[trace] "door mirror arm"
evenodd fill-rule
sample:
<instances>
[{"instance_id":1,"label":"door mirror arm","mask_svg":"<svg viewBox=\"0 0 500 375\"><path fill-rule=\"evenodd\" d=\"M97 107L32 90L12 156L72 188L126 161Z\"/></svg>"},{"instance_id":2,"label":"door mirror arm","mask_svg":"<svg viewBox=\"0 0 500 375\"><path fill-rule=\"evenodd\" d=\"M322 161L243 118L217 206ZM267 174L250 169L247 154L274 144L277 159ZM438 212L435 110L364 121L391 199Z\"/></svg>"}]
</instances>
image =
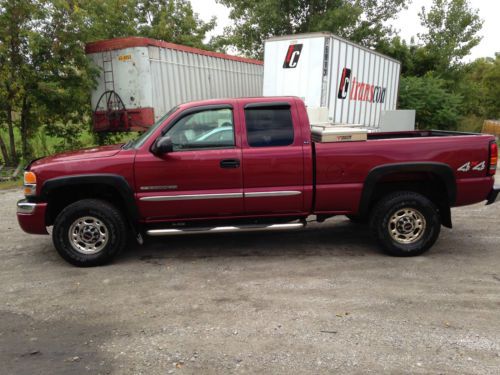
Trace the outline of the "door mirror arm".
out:
<instances>
[{"instance_id":1,"label":"door mirror arm","mask_svg":"<svg viewBox=\"0 0 500 375\"><path fill-rule=\"evenodd\" d=\"M156 155L166 154L172 152L173 150L173 143L171 137L167 136L163 136L163 137L158 138L154 143L151 149L152 153Z\"/></svg>"}]
</instances>

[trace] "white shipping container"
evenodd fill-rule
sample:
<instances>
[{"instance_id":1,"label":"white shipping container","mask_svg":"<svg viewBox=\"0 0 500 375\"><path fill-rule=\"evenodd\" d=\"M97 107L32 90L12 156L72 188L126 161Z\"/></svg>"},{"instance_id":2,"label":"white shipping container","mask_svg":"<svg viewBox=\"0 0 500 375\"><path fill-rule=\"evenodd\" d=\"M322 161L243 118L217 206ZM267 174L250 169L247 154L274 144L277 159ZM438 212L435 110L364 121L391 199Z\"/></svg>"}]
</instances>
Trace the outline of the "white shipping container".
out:
<instances>
[{"instance_id":1,"label":"white shipping container","mask_svg":"<svg viewBox=\"0 0 500 375\"><path fill-rule=\"evenodd\" d=\"M396 109L401 63L398 61L329 33L310 33L271 38L265 41L263 96L285 96L289 95L301 97L308 107L328 107L328 119L332 124L360 124L367 127L379 127L381 111Z\"/></svg>"},{"instance_id":2,"label":"white shipping container","mask_svg":"<svg viewBox=\"0 0 500 375\"><path fill-rule=\"evenodd\" d=\"M93 113L94 130L101 131L143 130L151 125L174 106L188 101L232 97L258 96L262 94L263 65L261 61L222 54L147 38L129 37L95 42L87 44L86 53L100 71L96 87L91 94Z\"/></svg>"}]
</instances>

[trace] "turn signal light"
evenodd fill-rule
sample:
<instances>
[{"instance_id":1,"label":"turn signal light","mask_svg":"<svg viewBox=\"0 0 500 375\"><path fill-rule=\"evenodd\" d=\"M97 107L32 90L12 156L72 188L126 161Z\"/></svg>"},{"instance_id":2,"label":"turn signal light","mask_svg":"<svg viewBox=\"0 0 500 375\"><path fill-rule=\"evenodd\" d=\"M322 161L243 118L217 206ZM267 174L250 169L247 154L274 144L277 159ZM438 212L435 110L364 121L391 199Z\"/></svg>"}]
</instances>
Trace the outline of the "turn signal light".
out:
<instances>
[{"instance_id":1,"label":"turn signal light","mask_svg":"<svg viewBox=\"0 0 500 375\"><path fill-rule=\"evenodd\" d=\"M25 197L26 196L31 196L36 194L36 177L35 173L29 171L24 173L24 181L23 188Z\"/></svg>"},{"instance_id":2,"label":"turn signal light","mask_svg":"<svg viewBox=\"0 0 500 375\"><path fill-rule=\"evenodd\" d=\"M24 173L24 183L27 184L36 184L36 177L35 173L29 171Z\"/></svg>"},{"instance_id":3,"label":"turn signal light","mask_svg":"<svg viewBox=\"0 0 500 375\"><path fill-rule=\"evenodd\" d=\"M495 141L491 141L490 146L489 171L489 175L495 175L497 167L498 157L498 146Z\"/></svg>"}]
</instances>

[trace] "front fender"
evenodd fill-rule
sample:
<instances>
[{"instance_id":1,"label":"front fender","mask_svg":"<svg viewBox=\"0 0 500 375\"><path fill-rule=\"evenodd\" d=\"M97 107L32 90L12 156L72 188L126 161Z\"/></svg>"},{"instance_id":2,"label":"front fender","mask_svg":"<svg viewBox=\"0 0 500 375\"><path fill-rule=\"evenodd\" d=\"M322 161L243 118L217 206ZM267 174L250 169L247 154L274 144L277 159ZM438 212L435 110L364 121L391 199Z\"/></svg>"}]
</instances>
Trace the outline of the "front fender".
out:
<instances>
[{"instance_id":1,"label":"front fender","mask_svg":"<svg viewBox=\"0 0 500 375\"><path fill-rule=\"evenodd\" d=\"M45 181L42 186L40 196L41 201L47 201L50 194L57 189L64 187L76 186L80 187L87 185L95 185L97 184L110 186L116 190L125 204L127 217L135 227L138 225L139 219L139 212L135 200L134 192L125 178L122 176L114 174L87 174L83 175L72 175L54 178Z\"/></svg>"}]
</instances>

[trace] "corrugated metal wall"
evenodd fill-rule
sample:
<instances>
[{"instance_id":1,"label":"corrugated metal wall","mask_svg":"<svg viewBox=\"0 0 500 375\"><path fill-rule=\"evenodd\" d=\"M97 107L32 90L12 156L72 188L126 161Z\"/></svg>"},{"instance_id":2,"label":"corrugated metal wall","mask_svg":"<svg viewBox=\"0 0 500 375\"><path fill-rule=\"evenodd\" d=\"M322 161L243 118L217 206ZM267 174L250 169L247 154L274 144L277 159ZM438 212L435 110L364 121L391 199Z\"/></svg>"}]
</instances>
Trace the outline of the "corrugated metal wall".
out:
<instances>
[{"instance_id":1,"label":"corrugated metal wall","mask_svg":"<svg viewBox=\"0 0 500 375\"><path fill-rule=\"evenodd\" d=\"M189 101L216 98L254 96L260 95L262 91L262 84L263 66L259 65L196 54L153 46L148 46L149 58L153 80L153 106L155 110L155 116L163 114L175 105Z\"/></svg>"},{"instance_id":2,"label":"corrugated metal wall","mask_svg":"<svg viewBox=\"0 0 500 375\"><path fill-rule=\"evenodd\" d=\"M167 48L154 46L141 46L89 54L89 58L102 70L96 86L92 93L92 108L102 111L106 110L106 102L101 100L98 107L98 101L105 90L114 90L119 95L127 109L148 108L153 107L155 119L159 118L174 106L186 102L196 100L236 97L261 96L262 92L263 72L263 65L243 62ZM105 69L110 72L104 74Z\"/></svg>"},{"instance_id":3,"label":"corrugated metal wall","mask_svg":"<svg viewBox=\"0 0 500 375\"><path fill-rule=\"evenodd\" d=\"M400 69L400 62L328 33L310 33L271 38L265 43L264 92L265 96L284 95L293 95L303 98L308 107L328 107L329 121L339 124L360 124L371 127L379 126L381 111L396 109ZM300 54L292 66L285 66L284 62L287 57L290 46L300 47ZM371 100L372 90L384 90L384 101ZM342 84L343 69L348 69L350 76L347 83ZM341 86L344 90L343 95L339 96Z\"/></svg>"},{"instance_id":4,"label":"corrugated metal wall","mask_svg":"<svg viewBox=\"0 0 500 375\"><path fill-rule=\"evenodd\" d=\"M329 110L329 116L335 123L360 124L374 127L379 126L381 110L396 110L400 68L400 63L380 54L339 38L332 36L330 40L330 73ZM385 96L383 102L375 102L367 100L358 100L354 94L354 82L367 84L385 89ZM350 84L351 86L345 99L339 99L338 92L344 67L351 70Z\"/></svg>"}]
</instances>

